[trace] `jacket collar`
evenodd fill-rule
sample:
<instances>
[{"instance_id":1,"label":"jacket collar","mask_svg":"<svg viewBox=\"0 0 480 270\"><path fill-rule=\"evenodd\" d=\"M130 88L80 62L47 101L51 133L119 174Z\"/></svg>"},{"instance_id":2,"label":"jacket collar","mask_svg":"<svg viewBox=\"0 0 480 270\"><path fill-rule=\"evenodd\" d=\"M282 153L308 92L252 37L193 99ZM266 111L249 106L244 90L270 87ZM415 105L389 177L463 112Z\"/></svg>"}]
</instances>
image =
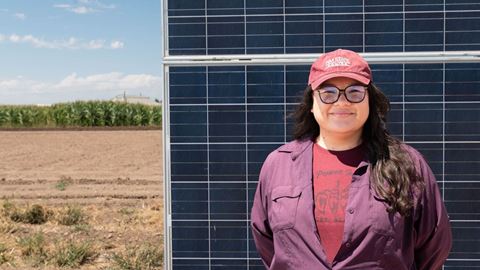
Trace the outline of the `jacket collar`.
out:
<instances>
[{"instance_id":1,"label":"jacket collar","mask_svg":"<svg viewBox=\"0 0 480 270\"><path fill-rule=\"evenodd\" d=\"M278 150L280 152L290 153L291 155L292 160L294 160L302 153L307 149L312 147L313 143L311 140L307 139L305 140L295 140L288 143L280 147Z\"/></svg>"},{"instance_id":2,"label":"jacket collar","mask_svg":"<svg viewBox=\"0 0 480 270\"><path fill-rule=\"evenodd\" d=\"M310 139L306 139L304 140L295 140L281 146L278 150L280 152L290 153L291 155L292 160L294 160L307 149L311 149L313 145L313 141L309 140ZM364 159L361 162L357 168L358 169L363 168L361 167L366 167L370 164L366 155L365 155Z\"/></svg>"}]
</instances>

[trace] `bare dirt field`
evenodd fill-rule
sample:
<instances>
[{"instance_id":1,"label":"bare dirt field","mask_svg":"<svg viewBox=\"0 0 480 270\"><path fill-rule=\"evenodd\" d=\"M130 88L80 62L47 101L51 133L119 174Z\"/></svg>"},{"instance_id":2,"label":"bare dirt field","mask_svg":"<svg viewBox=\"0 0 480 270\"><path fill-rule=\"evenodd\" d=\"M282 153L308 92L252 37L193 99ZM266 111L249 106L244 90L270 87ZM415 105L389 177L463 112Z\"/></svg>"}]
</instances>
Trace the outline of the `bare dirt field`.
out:
<instances>
[{"instance_id":1,"label":"bare dirt field","mask_svg":"<svg viewBox=\"0 0 480 270\"><path fill-rule=\"evenodd\" d=\"M61 269L66 265L78 269L160 269L151 258L163 252L163 183L162 130L148 130L108 131L0 131L0 198L3 205L0 205L0 269ZM25 218L34 205L39 205L46 219L39 224L33 224ZM74 258L61 252L72 246L86 244L89 250ZM73 214L82 217L71 224L64 222L66 216L72 218ZM139 252L143 250L148 255L146 260ZM149 265L141 264L148 260L153 261ZM80 256L80 262L73 261Z\"/></svg>"}]
</instances>

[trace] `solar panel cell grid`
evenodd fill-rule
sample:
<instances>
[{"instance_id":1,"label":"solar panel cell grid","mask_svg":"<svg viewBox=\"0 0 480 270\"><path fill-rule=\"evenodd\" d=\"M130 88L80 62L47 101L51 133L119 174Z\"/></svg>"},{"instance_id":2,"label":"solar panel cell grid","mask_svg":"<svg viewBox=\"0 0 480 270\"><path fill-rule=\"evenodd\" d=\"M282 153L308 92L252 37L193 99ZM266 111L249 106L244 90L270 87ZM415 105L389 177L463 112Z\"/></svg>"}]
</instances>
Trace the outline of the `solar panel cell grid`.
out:
<instances>
[{"instance_id":1,"label":"solar panel cell grid","mask_svg":"<svg viewBox=\"0 0 480 270\"><path fill-rule=\"evenodd\" d=\"M293 120L291 116L306 85L309 65L248 65L238 63L233 66L168 67L168 122L170 158L168 180L171 184L172 234L165 236L172 238L171 264L173 269L265 269L257 255L250 231L248 218L261 166L269 152L292 138ZM384 52L480 50L480 2L473 0L350 0L346 1L326 0L243 0L219 1L174 0L167 3L168 38L167 55L320 53L341 47L363 52ZM427 159L436 177L452 222L455 245L443 269L480 269L480 201L477 197L480 187L480 63L406 64L372 64L374 82L386 93L392 103L388 126L390 132L417 148Z\"/></svg>"}]
</instances>

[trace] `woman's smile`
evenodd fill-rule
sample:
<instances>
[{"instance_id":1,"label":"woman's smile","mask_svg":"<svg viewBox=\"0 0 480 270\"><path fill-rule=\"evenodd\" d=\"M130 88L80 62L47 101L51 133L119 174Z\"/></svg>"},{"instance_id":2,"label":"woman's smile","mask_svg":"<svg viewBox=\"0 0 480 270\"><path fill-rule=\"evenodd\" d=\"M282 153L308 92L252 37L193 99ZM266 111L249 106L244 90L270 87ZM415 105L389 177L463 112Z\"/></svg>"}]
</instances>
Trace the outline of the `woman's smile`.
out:
<instances>
[{"instance_id":1,"label":"woman's smile","mask_svg":"<svg viewBox=\"0 0 480 270\"><path fill-rule=\"evenodd\" d=\"M354 116L355 114L354 112L346 111L333 111L335 112L330 112L329 115L337 117L345 117Z\"/></svg>"}]
</instances>

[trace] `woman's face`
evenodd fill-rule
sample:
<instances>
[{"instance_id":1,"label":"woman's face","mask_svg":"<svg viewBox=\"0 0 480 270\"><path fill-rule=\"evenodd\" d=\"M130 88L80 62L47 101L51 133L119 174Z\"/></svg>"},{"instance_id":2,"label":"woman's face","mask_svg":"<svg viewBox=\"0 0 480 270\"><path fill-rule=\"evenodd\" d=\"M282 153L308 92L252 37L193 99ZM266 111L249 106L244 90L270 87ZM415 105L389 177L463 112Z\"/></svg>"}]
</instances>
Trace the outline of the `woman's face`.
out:
<instances>
[{"instance_id":1,"label":"woman's face","mask_svg":"<svg viewBox=\"0 0 480 270\"><path fill-rule=\"evenodd\" d=\"M340 138L347 138L353 136L361 136L362 129L369 115L369 110L368 91L365 95L365 98L359 103L352 103L347 100L343 92L335 103L331 104L326 104L321 101L317 91L313 91L313 106L311 110L320 128L320 133L324 136L334 136ZM358 81L344 77L338 77L327 80L319 88L326 85L337 87L339 89L344 89L349 86L354 85L362 85Z\"/></svg>"}]
</instances>

